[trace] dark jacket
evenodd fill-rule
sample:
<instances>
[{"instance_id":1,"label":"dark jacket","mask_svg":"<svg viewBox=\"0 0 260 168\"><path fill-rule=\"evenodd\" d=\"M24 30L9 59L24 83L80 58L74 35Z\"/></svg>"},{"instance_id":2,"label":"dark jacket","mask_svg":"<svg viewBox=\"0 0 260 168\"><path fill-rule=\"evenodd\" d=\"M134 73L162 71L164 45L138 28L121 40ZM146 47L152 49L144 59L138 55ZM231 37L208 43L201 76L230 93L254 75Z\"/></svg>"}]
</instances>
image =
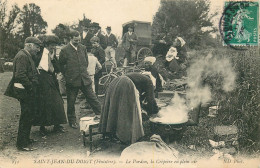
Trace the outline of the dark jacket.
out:
<instances>
[{"instance_id":1,"label":"dark jacket","mask_svg":"<svg viewBox=\"0 0 260 168\"><path fill-rule=\"evenodd\" d=\"M151 72L152 75L155 79L156 77L156 90L161 90L162 88L162 82L157 69L154 65L149 66L151 67L144 69L147 71Z\"/></svg>"},{"instance_id":2,"label":"dark jacket","mask_svg":"<svg viewBox=\"0 0 260 168\"><path fill-rule=\"evenodd\" d=\"M132 50L136 51L137 40L137 36L133 31L131 35L130 36L128 32L126 32L123 36L122 40L122 44L123 48L127 51ZM129 41L132 40L134 41Z\"/></svg>"},{"instance_id":3,"label":"dark jacket","mask_svg":"<svg viewBox=\"0 0 260 168\"><path fill-rule=\"evenodd\" d=\"M91 45L90 39L94 36L89 30L87 34L85 37L82 37L82 44L86 46L88 52L90 52L92 48L92 43Z\"/></svg>"},{"instance_id":4,"label":"dark jacket","mask_svg":"<svg viewBox=\"0 0 260 168\"><path fill-rule=\"evenodd\" d=\"M105 62L105 53L104 49L100 46L98 47L93 47L91 51L91 53L93 53L96 58L97 56L97 58L101 65L102 64Z\"/></svg>"},{"instance_id":5,"label":"dark jacket","mask_svg":"<svg viewBox=\"0 0 260 168\"><path fill-rule=\"evenodd\" d=\"M14 59L14 82L16 83L20 83L24 86L26 90L32 90L34 86L38 84L38 79L37 75L38 75L35 65L35 64L31 56L28 52L24 50L20 50L17 54Z\"/></svg>"},{"instance_id":6,"label":"dark jacket","mask_svg":"<svg viewBox=\"0 0 260 168\"><path fill-rule=\"evenodd\" d=\"M105 37L107 46L112 46L110 47L116 48L118 45L118 41L115 35L111 33L109 37L106 33L106 36Z\"/></svg>"},{"instance_id":7,"label":"dark jacket","mask_svg":"<svg viewBox=\"0 0 260 168\"><path fill-rule=\"evenodd\" d=\"M98 38L99 36L100 42L100 46L104 49L106 49L107 46L105 37L100 31L97 35Z\"/></svg>"},{"instance_id":8,"label":"dark jacket","mask_svg":"<svg viewBox=\"0 0 260 168\"><path fill-rule=\"evenodd\" d=\"M64 76L66 81L66 85L72 86L75 87L80 87L82 82L83 82L84 85L90 85L92 82L89 76L87 71L88 63L88 58L85 45L80 44L79 43L76 51L70 43L69 44L62 48L59 56L59 60L61 71L62 72Z\"/></svg>"},{"instance_id":9,"label":"dark jacket","mask_svg":"<svg viewBox=\"0 0 260 168\"><path fill-rule=\"evenodd\" d=\"M144 75L137 73L128 73L126 76L130 78L133 82L135 84L136 88L139 92L140 96L140 100L142 107L146 110L149 115L158 113L159 110L157 104L155 100L154 93L154 89L153 84L150 78ZM143 102L144 100L148 103L146 105L142 104L142 100Z\"/></svg>"},{"instance_id":10,"label":"dark jacket","mask_svg":"<svg viewBox=\"0 0 260 168\"><path fill-rule=\"evenodd\" d=\"M19 99L28 98L28 96L32 96L36 94L37 87L38 83L38 74L33 60L31 55L26 50L22 49L17 54L14 59L13 64L13 77L10 82L5 93L5 95ZM17 89L14 87L14 83L18 83L22 84L25 89Z\"/></svg>"}]
</instances>

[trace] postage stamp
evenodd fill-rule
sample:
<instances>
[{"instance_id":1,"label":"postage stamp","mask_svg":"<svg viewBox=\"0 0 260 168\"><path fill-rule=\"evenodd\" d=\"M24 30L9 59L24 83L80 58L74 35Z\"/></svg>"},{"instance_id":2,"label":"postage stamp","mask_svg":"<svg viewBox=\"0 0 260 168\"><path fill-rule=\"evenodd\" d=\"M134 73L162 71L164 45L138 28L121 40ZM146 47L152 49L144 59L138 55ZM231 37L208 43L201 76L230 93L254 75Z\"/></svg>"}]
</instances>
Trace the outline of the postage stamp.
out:
<instances>
[{"instance_id":1,"label":"postage stamp","mask_svg":"<svg viewBox=\"0 0 260 168\"><path fill-rule=\"evenodd\" d=\"M258 39L259 13L259 5L258 1L229 1L224 3L224 10L221 22L222 36L224 44L224 45L239 46L256 46L260 43L258 43L259 37Z\"/></svg>"}]
</instances>

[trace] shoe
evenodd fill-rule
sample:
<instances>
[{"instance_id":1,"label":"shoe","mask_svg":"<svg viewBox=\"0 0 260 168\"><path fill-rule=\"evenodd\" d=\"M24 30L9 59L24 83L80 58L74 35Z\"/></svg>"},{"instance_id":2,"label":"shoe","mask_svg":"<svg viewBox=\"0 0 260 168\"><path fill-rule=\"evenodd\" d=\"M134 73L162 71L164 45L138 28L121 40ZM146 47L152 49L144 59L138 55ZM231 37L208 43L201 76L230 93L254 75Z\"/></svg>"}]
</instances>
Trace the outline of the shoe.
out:
<instances>
[{"instance_id":1,"label":"shoe","mask_svg":"<svg viewBox=\"0 0 260 168\"><path fill-rule=\"evenodd\" d=\"M55 126L54 125L53 132L58 132L65 133L65 129L61 126L59 125Z\"/></svg>"},{"instance_id":2,"label":"shoe","mask_svg":"<svg viewBox=\"0 0 260 168\"><path fill-rule=\"evenodd\" d=\"M20 151L32 151L37 150L37 148L27 147L18 147L17 149Z\"/></svg>"},{"instance_id":3,"label":"shoe","mask_svg":"<svg viewBox=\"0 0 260 168\"><path fill-rule=\"evenodd\" d=\"M79 128L78 127L77 123L74 123L70 124L70 128L71 127L75 129Z\"/></svg>"}]
</instances>

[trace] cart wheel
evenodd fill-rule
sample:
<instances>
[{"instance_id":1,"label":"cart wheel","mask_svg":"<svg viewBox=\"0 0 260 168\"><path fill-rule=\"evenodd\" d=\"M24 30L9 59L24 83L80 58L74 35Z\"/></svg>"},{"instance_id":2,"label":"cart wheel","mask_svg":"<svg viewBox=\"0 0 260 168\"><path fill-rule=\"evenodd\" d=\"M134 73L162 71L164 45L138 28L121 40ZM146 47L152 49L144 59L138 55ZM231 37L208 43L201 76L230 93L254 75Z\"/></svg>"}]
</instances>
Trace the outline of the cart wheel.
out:
<instances>
[{"instance_id":1,"label":"cart wheel","mask_svg":"<svg viewBox=\"0 0 260 168\"><path fill-rule=\"evenodd\" d=\"M146 56L152 56L153 54L150 48L144 47L140 49L137 54L137 61L136 59L137 63L138 64L139 64L143 61Z\"/></svg>"},{"instance_id":2,"label":"cart wheel","mask_svg":"<svg viewBox=\"0 0 260 168\"><path fill-rule=\"evenodd\" d=\"M105 96L106 91L108 87L112 80L118 77L117 75L113 74L109 74L104 76L99 79L98 88L98 94L97 92L98 97L102 97Z\"/></svg>"}]
</instances>

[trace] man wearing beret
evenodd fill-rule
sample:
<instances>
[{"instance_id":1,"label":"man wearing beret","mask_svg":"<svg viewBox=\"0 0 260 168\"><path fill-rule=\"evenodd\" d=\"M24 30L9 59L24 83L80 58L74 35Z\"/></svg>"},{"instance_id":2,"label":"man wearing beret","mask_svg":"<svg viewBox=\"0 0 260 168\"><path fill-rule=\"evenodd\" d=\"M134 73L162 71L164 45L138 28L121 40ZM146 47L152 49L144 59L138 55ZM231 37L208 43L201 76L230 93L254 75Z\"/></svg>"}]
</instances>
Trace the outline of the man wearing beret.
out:
<instances>
[{"instance_id":1,"label":"man wearing beret","mask_svg":"<svg viewBox=\"0 0 260 168\"><path fill-rule=\"evenodd\" d=\"M101 106L92 88L92 81L87 71L88 63L88 59L86 47L80 43L81 38L79 32L72 30L70 34L70 43L63 47L60 52L59 59L60 64L62 72L64 75L66 81L67 101L68 102L67 109L67 114L70 127L77 129L78 127L76 122L75 107L75 103L77 95L79 90L81 90L86 98L86 100L90 105L96 115L95 117L96 119L100 118Z\"/></svg>"},{"instance_id":2,"label":"man wearing beret","mask_svg":"<svg viewBox=\"0 0 260 168\"><path fill-rule=\"evenodd\" d=\"M20 50L16 55L14 59L13 83L13 88L18 96L16 98L20 101L21 111L18 132L17 141L16 145L18 150L27 151L31 151L36 149L30 146L34 140L30 139L30 135L31 127L33 123L36 106L35 100L36 96L36 90L38 83L38 79L37 77L38 73L35 64L34 60L36 59L37 54L40 50L41 42L38 38L34 37L27 37L25 41L24 49ZM7 88L6 94L8 92Z\"/></svg>"},{"instance_id":3,"label":"man wearing beret","mask_svg":"<svg viewBox=\"0 0 260 168\"><path fill-rule=\"evenodd\" d=\"M129 63L133 63L136 55L137 36L133 31L134 30L134 26L133 25L129 25L128 28L128 32L126 32L123 36L122 41L122 45L125 51L124 67L125 65L126 67Z\"/></svg>"},{"instance_id":4,"label":"man wearing beret","mask_svg":"<svg viewBox=\"0 0 260 168\"><path fill-rule=\"evenodd\" d=\"M108 25L106 29L107 33L105 37L106 38L106 42L107 46L105 50L106 56L106 60L111 60L114 64L115 67L117 67L117 65L115 57L115 49L117 48L118 42L117 38L116 37L112 32L111 34L111 27L109 26Z\"/></svg>"}]
</instances>

